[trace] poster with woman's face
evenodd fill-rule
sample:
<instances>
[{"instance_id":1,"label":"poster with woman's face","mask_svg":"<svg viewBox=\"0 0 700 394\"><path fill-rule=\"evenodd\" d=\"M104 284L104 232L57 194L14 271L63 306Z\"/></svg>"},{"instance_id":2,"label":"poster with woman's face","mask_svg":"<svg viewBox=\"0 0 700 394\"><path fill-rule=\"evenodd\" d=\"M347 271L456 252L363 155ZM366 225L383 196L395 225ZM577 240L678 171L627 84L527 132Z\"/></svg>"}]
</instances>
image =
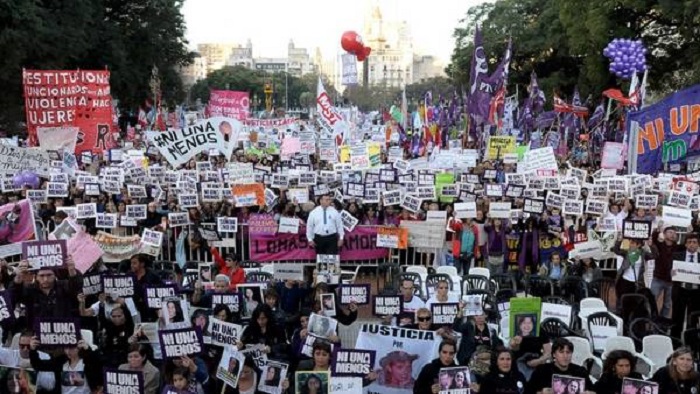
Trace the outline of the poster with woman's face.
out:
<instances>
[{"instance_id":1,"label":"poster with woman's face","mask_svg":"<svg viewBox=\"0 0 700 394\"><path fill-rule=\"evenodd\" d=\"M243 306L241 309L241 314L242 318L250 318L253 312L258 306L262 304L263 300L263 290L261 284L248 284L244 285L239 285L237 288L242 295L243 301Z\"/></svg>"},{"instance_id":2,"label":"poster with woman's face","mask_svg":"<svg viewBox=\"0 0 700 394\"><path fill-rule=\"evenodd\" d=\"M515 317L516 326L515 327L515 335L523 337L533 336L537 336L537 315L533 313L534 314L517 314Z\"/></svg>"},{"instance_id":3,"label":"poster with woman's face","mask_svg":"<svg viewBox=\"0 0 700 394\"><path fill-rule=\"evenodd\" d=\"M276 394L282 393L282 386L286 377L288 368L288 364L282 363L272 360L268 360L268 364L262 368L261 379L258 385L258 390L265 393Z\"/></svg>"},{"instance_id":4,"label":"poster with woman's face","mask_svg":"<svg viewBox=\"0 0 700 394\"><path fill-rule=\"evenodd\" d=\"M312 371L314 372L296 372L296 381L295 394L325 394L329 393L329 389L330 377L328 372Z\"/></svg>"},{"instance_id":5,"label":"poster with woman's face","mask_svg":"<svg viewBox=\"0 0 700 394\"><path fill-rule=\"evenodd\" d=\"M35 371L22 368L11 368L2 366L0 369L0 392L7 393L23 393L31 394L36 393L36 381L37 375Z\"/></svg>"},{"instance_id":6,"label":"poster with woman's face","mask_svg":"<svg viewBox=\"0 0 700 394\"><path fill-rule=\"evenodd\" d=\"M308 324L308 329L309 333L313 334L320 337L327 338L335 333L337 328L337 321L329 317L313 313L310 316Z\"/></svg>"},{"instance_id":7,"label":"poster with woman's face","mask_svg":"<svg viewBox=\"0 0 700 394\"><path fill-rule=\"evenodd\" d=\"M552 394L580 394L584 393L585 389L585 379L572 377L571 376L557 375L556 374L552 376Z\"/></svg>"},{"instance_id":8,"label":"poster with woman's face","mask_svg":"<svg viewBox=\"0 0 700 394\"><path fill-rule=\"evenodd\" d=\"M163 299L161 310L161 320L167 329L190 327L190 321L185 317L190 316L188 308L187 302L180 298L176 297L168 297Z\"/></svg>"},{"instance_id":9,"label":"poster with woman's face","mask_svg":"<svg viewBox=\"0 0 700 394\"><path fill-rule=\"evenodd\" d=\"M624 378L623 381L621 394L659 394L659 388L657 383L641 380L628 378Z\"/></svg>"},{"instance_id":10,"label":"poster with woman's face","mask_svg":"<svg viewBox=\"0 0 700 394\"><path fill-rule=\"evenodd\" d=\"M335 293L324 293L320 295L321 299L321 309L324 315L330 317L336 317L335 298Z\"/></svg>"}]
</instances>

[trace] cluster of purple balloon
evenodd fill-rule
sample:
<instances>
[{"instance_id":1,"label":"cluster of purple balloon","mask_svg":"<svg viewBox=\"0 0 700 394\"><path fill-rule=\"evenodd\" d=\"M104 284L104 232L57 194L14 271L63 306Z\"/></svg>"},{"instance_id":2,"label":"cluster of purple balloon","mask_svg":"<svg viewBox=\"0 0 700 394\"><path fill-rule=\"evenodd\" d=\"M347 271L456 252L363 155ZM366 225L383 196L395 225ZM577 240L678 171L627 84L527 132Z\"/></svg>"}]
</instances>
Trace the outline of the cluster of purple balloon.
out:
<instances>
[{"instance_id":1,"label":"cluster of purple balloon","mask_svg":"<svg viewBox=\"0 0 700 394\"><path fill-rule=\"evenodd\" d=\"M644 72L647 68L645 55L647 51L640 40L620 39L613 39L604 50L603 54L610 59L609 71L619 77L625 79L630 79L634 73L640 72Z\"/></svg>"},{"instance_id":2,"label":"cluster of purple balloon","mask_svg":"<svg viewBox=\"0 0 700 394\"><path fill-rule=\"evenodd\" d=\"M27 186L32 189L38 189L40 185L40 179L38 175L34 173L29 171L25 171L18 174L13 177L13 183L16 189L21 189Z\"/></svg>"}]
</instances>

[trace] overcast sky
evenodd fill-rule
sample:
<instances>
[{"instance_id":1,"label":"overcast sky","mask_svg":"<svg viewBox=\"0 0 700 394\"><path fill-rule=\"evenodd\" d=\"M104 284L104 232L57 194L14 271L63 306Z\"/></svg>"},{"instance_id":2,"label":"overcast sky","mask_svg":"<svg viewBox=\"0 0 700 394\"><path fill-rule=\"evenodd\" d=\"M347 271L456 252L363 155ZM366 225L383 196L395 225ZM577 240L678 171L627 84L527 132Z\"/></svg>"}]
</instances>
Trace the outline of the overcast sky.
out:
<instances>
[{"instance_id":1,"label":"overcast sky","mask_svg":"<svg viewBox=\"0 0 700 394\"><path fill-rule=\"evenodd\" d=\"M213 0L185 0L183 11L187 24L187 37L191 45L207 42L231 42L244 44L249 37L252 41L254 57L286 57L287 44L291 38L297 47L304 47L312 50L319 46L326 57L340 51L340 37L345 30L354 30L362 34L364 18L371 4L379 2L385 20L406 20L410 25L414 40L414 46L420 53L438 56L443 62L448 62L454 46L453 31L470 7L484 1L478 0L434 0L425 2L392 0L273 0L251 1Z\"/></svg>"}]
</instances>

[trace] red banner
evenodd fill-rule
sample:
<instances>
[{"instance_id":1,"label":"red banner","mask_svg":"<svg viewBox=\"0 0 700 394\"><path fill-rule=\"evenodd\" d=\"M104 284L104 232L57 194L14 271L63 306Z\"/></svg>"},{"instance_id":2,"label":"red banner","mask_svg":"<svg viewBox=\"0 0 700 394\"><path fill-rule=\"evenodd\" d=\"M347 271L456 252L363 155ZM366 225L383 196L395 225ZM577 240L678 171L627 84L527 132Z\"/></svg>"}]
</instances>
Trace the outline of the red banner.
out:
<instances>
[{"instance_id":1,"label":"red banner","mask_svg":"<svg viewBox=\"0 0 700 394\"><path fill-rule=\"evenodd\" d=\"M220 116L233 118L239 120L243 120L248 118L250 105L249 92L221 90L211 90L210 94L210 98L208 106L209 113L209 117L215 117Z\"/></svg>"},{"instance_id":2,"label":"red banner","mask_svg":"<svg viewBox=\"0 0 700 394\"><path fill-rule=\"evenodd\" d=\"M100 153L112 147L111 131L113 121L112 112L112 101L109 82L110 72L85 70L70 71L54 70L23 70L23 79L27 124L30 146L38 146L37 127L50 127L73 126L80 128L74 153L79 154L83 151L90 151Z\"/></svg>"}]
</instances>

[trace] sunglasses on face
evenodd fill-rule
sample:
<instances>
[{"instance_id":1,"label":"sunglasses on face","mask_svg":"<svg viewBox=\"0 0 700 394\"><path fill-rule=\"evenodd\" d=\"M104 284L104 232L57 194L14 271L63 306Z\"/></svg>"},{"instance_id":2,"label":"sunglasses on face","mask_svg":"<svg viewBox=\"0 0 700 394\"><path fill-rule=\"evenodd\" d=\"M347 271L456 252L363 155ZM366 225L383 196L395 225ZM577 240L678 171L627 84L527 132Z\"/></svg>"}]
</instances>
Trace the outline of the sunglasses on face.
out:
<instances>
[{"instance_id":1,"label":"sunglasses on face","mask_svg":"<svg viewBox=\"0 0 700 394\"><path fill-rule=\"evenodd\" d=\"M431 317L421 316L423 317L418 317L418 321L424 322L426 321L430 321L431 319Z\"/></svg>"}]
</instances>

